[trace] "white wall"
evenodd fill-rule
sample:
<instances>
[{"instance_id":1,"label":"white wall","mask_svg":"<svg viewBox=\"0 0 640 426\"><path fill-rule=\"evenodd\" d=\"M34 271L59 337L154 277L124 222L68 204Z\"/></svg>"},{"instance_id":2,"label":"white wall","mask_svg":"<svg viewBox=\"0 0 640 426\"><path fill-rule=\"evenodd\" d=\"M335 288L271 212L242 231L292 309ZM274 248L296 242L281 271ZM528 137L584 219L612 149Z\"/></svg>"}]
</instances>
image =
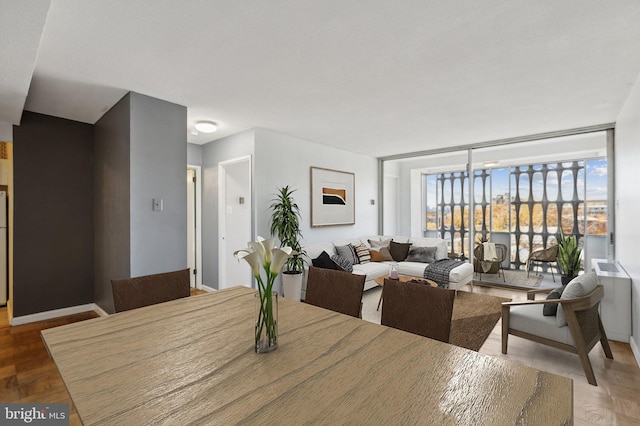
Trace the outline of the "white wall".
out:
<instances>
[{"instance_id":1,"label":"white wall","mask_svg":"<svg viewBox=\"0 0 640 426\"><path fill-rule=\"evenodd\" d=\"M366 156L328 147L273 131L262 129L256 129L255 191L256 195L255 211L257 212L257 233L267 238L269 234L269 221L270 215L269 206L279 188L288 185L296 190L294 197L300 209L302 218L301 227L304 244L372 235L378 234L378 185L377 158ZM310 166L355 173L355 224L311 228L310 223L311 208L310 177ZM375 200L375 204L371 205L371 199Z\"/></svg>"},{"instance_id":2,"label":"white wall","mask_svg":"<svg viewBox=\"0 0 640 426\"><path fill-rule=\"evenodd\" d=\"M640 76L636 81L626 102L617 119L615 141L615 155L616 209L615 213L616 233L615 251L617 259L632 278L632 327L633 333L630 344L637 360L640 364L640 258L639 254L640 234L640 224L638 220L638 214L640 210L640 199L638 189L638 182L640 182L640 169L638 165L640 157Z\"/></svg>"},{"instance_id":3,"label":"white wall","mask_svg":"<svg viewBox=\"0 0 640 426\"><path fill-rule=\"evenodd\" d=\"M248 155L254 157L254 129L243 132L220 139L203 145L202 150L202 231L202 253L203 257L202 280L203 285L218 289L218 163Z\"/></svg>"}]
</instances>

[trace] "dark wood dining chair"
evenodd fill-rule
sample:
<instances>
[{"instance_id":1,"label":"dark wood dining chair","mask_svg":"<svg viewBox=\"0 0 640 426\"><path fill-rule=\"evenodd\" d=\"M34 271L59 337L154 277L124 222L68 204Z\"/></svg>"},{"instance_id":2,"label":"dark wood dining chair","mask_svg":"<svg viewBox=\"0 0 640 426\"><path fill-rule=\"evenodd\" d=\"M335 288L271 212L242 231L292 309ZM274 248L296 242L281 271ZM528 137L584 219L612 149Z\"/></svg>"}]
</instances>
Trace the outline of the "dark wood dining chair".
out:
<instances>
[{"instance_id":1,"label":"dark wood dining chair","mask_svg":"<svg viewBox=\"0 0 640 426\"><path fill-rule=\"evenodd\" d=\"M361 318L362 298L364 289L365 275L354 274L343 271L320 268L311 266L308 271L306 296L305 301L306 303L348 315Z\"/></svg>"},{"instance_id":2,"label":"dark wood dining chair","mask_svg":"<svg viewBox=\"0 0 640 426\"><path fill-rule=\"evenodd\" d=\"M449 341L455 294L455 290L433 287L420 283L410 282L403 282L396 280L385 279L383 290L384 296L384 302L382 310L381 324L408 332L448 343Z\"/></svg>"},{"instance_id":3,"label":"dark wood dining chair","mask_svg":"<svg viewBox=\"0 0 640 426\"><path fill-rule=\"evenodd\" d=\"M190 269L169 272L136 277L124 279L111 280L113 297L115 312L120 312L160 303L176 299L190 296Z\"/></svg>"}]
</instances>

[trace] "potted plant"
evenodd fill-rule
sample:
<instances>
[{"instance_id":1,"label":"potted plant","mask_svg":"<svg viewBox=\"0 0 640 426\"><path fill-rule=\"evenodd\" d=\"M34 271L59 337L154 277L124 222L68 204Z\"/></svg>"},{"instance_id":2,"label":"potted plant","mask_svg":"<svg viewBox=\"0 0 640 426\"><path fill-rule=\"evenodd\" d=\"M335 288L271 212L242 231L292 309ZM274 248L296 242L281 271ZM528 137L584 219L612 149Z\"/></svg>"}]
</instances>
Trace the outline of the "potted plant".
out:
<instances>
[{"instance_id":1,"label":"potted plant","mask_svg":"<svg viewBox=\"0 0 640 426\"><path fill-rule=\"evenodd\" d=\"M305 262L303 256L306 253L301 249L300 242L302 235L300 229L300 222L301 218L299 208L295 202L292 195L295 190L290 189L288 185L280 188L270 207L272 213L270 221L271 223L270 230L271 234L278 237L282 246L287 246L292 248L293 252L289 258L285 263L282 277L284 297L300 301L301 296L302 274Z\"/></svg>"},{"instance_id":2,"label":"potted plant","mask_svg":"<svg viewBox=\"0 0 640 426\"><path fill-rule=\"evenodd\" d=\"M581 268L581 254L582 250L578 245L577 239L575 235L565 236L562 230L558 244L558 263L560 264L562 275L561 280L563 285L568 284L571 280L577 276Z\"/></svg>"}]
</instances>

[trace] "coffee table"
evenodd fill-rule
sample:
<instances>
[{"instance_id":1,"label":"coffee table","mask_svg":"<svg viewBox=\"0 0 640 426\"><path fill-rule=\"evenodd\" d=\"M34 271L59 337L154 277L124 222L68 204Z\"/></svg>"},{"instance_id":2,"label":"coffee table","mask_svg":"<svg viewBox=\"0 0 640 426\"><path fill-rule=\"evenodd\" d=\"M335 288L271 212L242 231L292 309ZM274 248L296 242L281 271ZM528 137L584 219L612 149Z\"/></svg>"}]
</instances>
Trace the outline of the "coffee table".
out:
<instances>
[{"instance_id":1,"label":"coffee table","mask_svg":"<svg viewBox=\"0 0 640 426\"><path fill-rule=\"evenodd\" d=\"M405 275L398 275L398 280L401 282L405 282L413 280L417 280L424 281L431 285L431 287L436 287L438 286L436 282L423 278L413 276ZM379 277L374 280L380 287L384 287L384 283L385 279L389 279L389 275ZM381 292L379 301L376 310L378 311L382 302L383 298L383 292Z\"/></svg>"}]
</instances>

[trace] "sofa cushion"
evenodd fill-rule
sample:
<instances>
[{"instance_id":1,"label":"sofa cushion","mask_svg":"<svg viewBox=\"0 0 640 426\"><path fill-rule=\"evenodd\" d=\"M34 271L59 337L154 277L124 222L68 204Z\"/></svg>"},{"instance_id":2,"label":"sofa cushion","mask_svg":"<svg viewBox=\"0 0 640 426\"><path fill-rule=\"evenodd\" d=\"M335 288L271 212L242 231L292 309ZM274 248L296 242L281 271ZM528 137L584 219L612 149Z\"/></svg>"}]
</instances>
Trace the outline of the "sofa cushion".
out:
<instances>
[{"instance_id":1,"label":"sofa cushion","mask_svg":"<svg viewBox=\"0 0 640 426\"><path fill-rule=\"evenodd\" d=\"M437 249L436 247L416 247L410 249L405 261L416 262L429 263L433 263L435 260L435 256Z\"/></svg>"},{"instance_id":2,"label":"sofa cushion","mask_svg":"<svg viewBox=\"0 0 640 426\"><path fill-rule=\"evenodd\" d=\"M595 272L588 272L575 278L567 285L560 298L562 300L572 298L582 297L593 291L598 286L598 280ZM561 305L559 305L557 310L556 321L558 327L562 327L567 325L567 320Z\"/></svg>"},{"instance_id":3,"label":"sofa cushion","mask_svg":"<svg viewBox=\"0 0 640 426\"><path fill-rule=\"evenodd\" d=\"M338 270L339 268L326 251L323 251L318 257L312 260L312 265L315 267L321 268Z\"/></svg>"},{"instance_id":4,"label":"sofa cushion","mask_svg":"<svg viewBox=\"0 0 640 426\"><path fill-rule=\"evenodd\" d=\"M542 313L543 305L538 304L528 305L513 306L510 308L509 321L509 327L518 330L567 344L573 345L573 340L570 334L569 327L557 327L555 318L551 316L544 316Z\"/></svg>"},{"instance_id":5,"label":"sofa cushion","mask_svg":"<svg viewBox=\"0 0 640 426\"><path fill-rule=\"evenodd\" d=\"M366 275L366 282L389 274L389 265L384 263L374 262L368 262L370 263L354 265L353 272L355 274L359 274Z\"/></svg>"},{"instance_id":6,"label":"sofa cushion","mask_svg":"<svg viewBox=\"0 0 640 426\"><path fill-rule=\"evenodd\" d=\"M390 242L389 250L393 259L398 262L405 260L408 254L410 248L412 243L398 243L394 241Z\"/></svg>"},{"instance_id":7,"label":"sofa cushion","mask_svg":"<svg viewBox=\"0 0 640 426\"><path fill-rule=\"evenodd\" d=\"M352 272L353 270L353 264L347 259L340 255L333 255L332 257L331 255L331 260L342 270L348 272Z\"/></svg>"},{"instance_id":8,"label":"sofa cushion","mask_svg":"<svg viewBox=\"0 0 640 426\"><path fill-rule=\"evenodd\" d=\"M367 247L363 244L359 244L359 245L354 246L355 252L358 258L358 263L361 264L367 263L371 261L370 253L369 252L369 248Z\"/></svg>"},{"instance_id":9,"label":"sofa cushion","mask_svg":"<svg viewBox=\"0 0 640 426\"><path fill-rule=\"evenodd\" d=\"M354 246L351 243L346 245L336 245L335 247L337 254L347 259L353 264L358 264L359 262Z\"/></svg>"},{"instance_id":10,"label":"sofa cushion","mask_svg":"<svg viewBox=\"0 0 640 426\"><path fill-rule=\"evenodd\" d=\"M324 251L330 256L336 254L333 242L326 242L324 243L316 243L308 245L303 247L305 251L307 259L306 259L308 263L312 263L312 260L316 258Z\"/></svg>"},{"instance_id":11,"label":"sofa cushion","mask_svg":"<svg viewBox=\"0 0 640 426\"><path fill-rule=\"evenodd\" d=\"M446 240L438 238L430 238L426 237L424 238L411 238L410 241L413 245L412 244L412 248L419 247L436 247L435 261L448 258L448 248Z\"/></svg>"}]
</instances>

